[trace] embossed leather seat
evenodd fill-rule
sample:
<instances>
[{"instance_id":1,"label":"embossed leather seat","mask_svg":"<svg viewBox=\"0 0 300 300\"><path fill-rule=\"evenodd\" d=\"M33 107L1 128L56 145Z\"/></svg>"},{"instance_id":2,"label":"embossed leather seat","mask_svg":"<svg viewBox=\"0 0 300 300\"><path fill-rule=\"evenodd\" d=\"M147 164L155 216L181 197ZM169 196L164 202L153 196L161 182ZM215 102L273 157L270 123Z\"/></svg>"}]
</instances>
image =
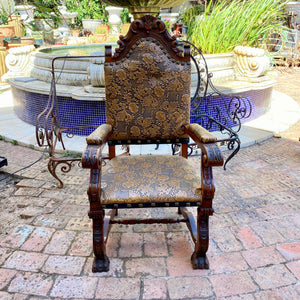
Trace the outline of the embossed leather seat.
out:
<instances>
[{"instance_id":1,"label":"embossed leather seat","mask_svg":"<svg viewBox=\"0 0 300 300\"><path fill-rule=\"evenodd\" d=\"M216 143L217 139L198 124L190 124L190 92L191 68L189 47L179 48L175 37L169 35L163 22L147 14L141 19L134 21L125 37L120 36L119 47L112 56L111 46L106 46L105 57L106 107L107 122L95 130L87 139L87 146L82 158L82 167L91 169L90 184L88 191L90 206L89 216L93 219L93 242L95 258L93 266L93 272L109 271L109 262L105 246L111 224L127 224L163 222L186 222L195 243L195 250L192 256L192 264L194 268L208 268L206 253L208 246L208 216L213 214L212 203L214 195L214 187L212 177L212 166L219 166L223 164L222 155ZM182 143L181 156L156 155L134 156L115 156L115 145L126 144L147 144ZM152 219L118 220L114 219L118 209L133 208L147 208L151 207L178 207L178 212L183 215L181 219ZM201 174L187 161L187 147L190 137L201 147ZM109 145L109 162L102 168L102 150L105 143ZM197 223L186 207L198 206ZM105 209L111 209L109 213L105 217Z\"/></svg>"}]
</instances>

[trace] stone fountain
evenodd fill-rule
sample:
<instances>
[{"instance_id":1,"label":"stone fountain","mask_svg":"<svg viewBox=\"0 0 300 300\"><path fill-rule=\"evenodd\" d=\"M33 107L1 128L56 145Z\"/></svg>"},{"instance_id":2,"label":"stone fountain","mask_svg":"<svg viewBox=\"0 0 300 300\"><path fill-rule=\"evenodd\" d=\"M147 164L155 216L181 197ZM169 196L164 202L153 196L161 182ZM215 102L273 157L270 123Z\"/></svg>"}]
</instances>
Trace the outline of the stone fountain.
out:
<instances>
[{"instance_id":1,"label":"stone fountain","mask_svg":"<svg viewBox=\"0 0 300 300\"><path fill-rule=\"evenodd\" d=\"M84 56L103 53L103 45L83 45L79 46L70 46L46 48L32 51L30 55L31 69L24 69L24 75L18 74L21 78L17 78L10 72L5 78L11 84L16 106L15 110L17 115L24 121L35 125L36 116L40 113L42 108L47 104L50 87L51 75L51 62L54 57L69 55L83 55L84 57L57 61L55 70L56 74L58 103L60 107L62 125L66 127L72 127L69 122L79 120L83 126L88 125L97 125L105 120L105 97L103 77L103 59L99 57L90 59ZM213 74L214 84L222 92L234 94L244 94L252 99L253 104L257 109L257 114L253 112L253 118L266 112L270 104L272 88L275 83L274 79L265 74L265 67L260 69L262 73L258 74L256 62L266 61L261 52L257 53L251 49L239 48L235 52L226 56L227 64L224 72L224 60L213 64L208 60L208 70ZM172 1L147 1L147 6L142 6L143 0L104 0L110 5L128 7L130 11L136 18L145 13L157 13L160 7L165 7L182 3L184 0ZM16 60L25 58L20 48L17 53L11 53L9 70L15 70L16 66L23 65ZM247 72L240 69L247 62ZM91 121L91 108L95 118ZM24 49L26 56L31 49ZM97 47L90 50L90 52L85 51L90 47ZM87 132L79 132L75 134L87 134ZM252 78L256 74L259 80ZM192 79L196 77L194 72ZM250 76L251 80L245 79ZM31 102L23 105L27 101Z\"/></svg>"}]
</instances>

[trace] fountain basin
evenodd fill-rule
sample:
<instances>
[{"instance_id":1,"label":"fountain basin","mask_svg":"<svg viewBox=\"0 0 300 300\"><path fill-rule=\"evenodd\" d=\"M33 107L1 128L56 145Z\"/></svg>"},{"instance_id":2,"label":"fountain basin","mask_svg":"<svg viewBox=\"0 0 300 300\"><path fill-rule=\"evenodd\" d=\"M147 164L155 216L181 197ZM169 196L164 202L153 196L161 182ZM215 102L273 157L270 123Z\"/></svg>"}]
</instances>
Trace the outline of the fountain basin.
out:
<instances>
[{"instance_id":1,"label":"fountain basin","mask_svg":"<svg viewBox=\"0 0 300 300\"><path fill-rule=\"evenodd\" d=\"M55 74L58 79L57 83L74 86L82 86L89 85L91 80L88 73L88 69L91 63L91 59L83 56L99 55L104 55L104 44L93 44L91 45L58 46L39 49L31 54L31 59L33 67L31 71L31 77L47 82L51 82L52 76L51 71L53 58L60 56L82 56L81 58L69 58L65 60L57 60L55 63Z\"/></svg>"},{"instance_id":2,"label":"fountain basin","mask_svg":"<svg viewBox=\"0 0 300 300\"><path fill-rule=\"evenodd\" d=\"M104 87L91 87L92 79L88 71L93 62L88 58L84 57L79 58L57 62L56 71L56 78L60 74L62 67L64 67L57 85L58 109L61 127L97 126L105 122L105 92ZM42 49L34 53L32 57L33 68L30 77L16 78L8 80L11 85L15 108L15 111L19 118L28 123L35 125L37 117L43 110L47 104L50 88L51 72L51 61L53 57L68 55L88 55L95 52L102 51L104 45L84 45L80 46L75 46L55 47ZM253 82L237 81L234 77L234 68L235 60L233 54L222 55L224 60L220 62L212 62L211 59L215 60L215 55L206 56L209 72L212 72L215 79L214 83L218 90L225 93L247 97L252 102L252 113L250 118L241 120L244 122L254 119L265 113L269 109L272 95L272 89L276 81L271 77L265 76L264 80ZM225 97L225 102L217 97L213 97L209 103L211 111L217 103L225 112L225 103L230 101L231 97ZM73 129L74 133L80 135L86 135L92 132L93 128ZM195 74L192 74L192 81L195 80ZM212 128L212 131L217 130L217 128Z\"/></svg>"}]
</instances>

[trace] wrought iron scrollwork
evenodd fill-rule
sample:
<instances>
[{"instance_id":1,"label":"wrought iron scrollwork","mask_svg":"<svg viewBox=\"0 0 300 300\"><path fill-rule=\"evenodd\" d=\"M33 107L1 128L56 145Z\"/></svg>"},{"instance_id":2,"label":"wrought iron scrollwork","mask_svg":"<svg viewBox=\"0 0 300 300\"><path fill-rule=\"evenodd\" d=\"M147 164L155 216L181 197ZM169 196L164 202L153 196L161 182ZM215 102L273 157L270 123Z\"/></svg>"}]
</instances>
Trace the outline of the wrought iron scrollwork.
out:
<instances>
[{"instance_id":1,"label":"wrought iron scrollwork","mask_svg":"<svg viewBox=\"0 0 300 300\"><path fill-rule=\"evenodd\" d=\"M56 173L56 170L59 165L62 164L60 170L62 173L66 173L70 172L76 161L79 167L81 163L81 159L79 158L58 158L53 156L51 157L50 158L48 164L48 169L50 173L59 183L58 188L62 188L63 187L63 183Z\"/></svg>"},{"instance_id":2,"label":"wrought iron scrollwork","mask_svg":"<svg viewBox=\"0 0 300 300\"><path fill-rule=\"evenodd\" d=\"M36 139L39 146L48 146L49 157L48 168L50 173L59 183L58 187L63 188L63 183L56 173L57 165L64 164L61 167L61 172L66 173L70 172L76 161L80 165L80 158L66 157L57 157L55 154L55 150L57 143L61 144L63 150L66 150L63 139L63 132L67 138L72 138L74 135L74 128L63 128L60 126L59 117L58 101L56 91L56 85L61 73L60 73L56 80L54 64L56 60L64 60L62 68L63 69L66 60L70 58L82 58L82 56L63 56L59 57L55 57L52 61L52 71L51 69L52 76L51 85L48 100L46 106L42 112L38 115L36 123ZM76 129L95 128L98 126L77 126ZM91 58L96 56L85 56ZM101 57L98 54L97 57Z\"/></svg>"},{"instance_id":3,"label":"wrought iron scrollwork","mask_svg":"<svg viewBox=\"0 0 300 300\"><path fill-rule=\"evenodd\" d=\"M195 65L197 76L197 81L194 94L191 100L191 122L198 123L209 131L219 131L226 136L222 139L218 139L218 142L223 145L226 145L228 150L232 151L224 163L224 170L227 164L238 152L241 144L238 133L241 128L241 120L247 118L251 115L252 109L251 101L247 97L222 93L214 86L211 80L213 74L209 73L206 61L200 49L190 42L184 40L181 44L190 44L195 55L190 56ZM189 144L189 155L193 154L193 149L197 148L195 144ZM173 145L172 149L174 155L177 151L177 145Z\"/></svg>"}]
</instances>

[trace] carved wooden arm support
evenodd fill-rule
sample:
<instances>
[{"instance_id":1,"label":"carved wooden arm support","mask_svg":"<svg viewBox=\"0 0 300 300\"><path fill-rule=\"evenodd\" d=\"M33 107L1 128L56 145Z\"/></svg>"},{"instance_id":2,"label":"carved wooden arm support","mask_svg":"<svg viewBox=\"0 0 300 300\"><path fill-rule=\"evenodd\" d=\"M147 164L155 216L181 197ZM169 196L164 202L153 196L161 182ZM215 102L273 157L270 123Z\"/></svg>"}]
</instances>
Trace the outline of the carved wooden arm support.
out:
<instances>
[{"instance_id":1,"label":"carved wooden arm support","mask_svg":"<svg viewBox=\"0 0 300 300\"><path fill-rule=\"evenodd\" d=\"M96 169L101 169L101 161L102 151L102 147L97 145L88 145L85 149L82 156L81 160L82 166L83 168Z\"/></svg>"},{"instance_id":2,"label":"carved wooden arm support","mask_svg":"<svg viewBox=\"0 0 300 300\"><path fill-rule=\"evenodd\" d=\"M212 200L214 196L215 189L213 181L212 168L214 166L223 166L223 156L221 151L217 144L216 145L217 138L212 134L198 124L190 124L184 127L184 131L188 134L201 149L202 153L201 158L201 177L202 181L201 184L202 196L202 200L201 209L204 209L209 215L213 213L212 206Z\"/></svg>"}]
</instances>

